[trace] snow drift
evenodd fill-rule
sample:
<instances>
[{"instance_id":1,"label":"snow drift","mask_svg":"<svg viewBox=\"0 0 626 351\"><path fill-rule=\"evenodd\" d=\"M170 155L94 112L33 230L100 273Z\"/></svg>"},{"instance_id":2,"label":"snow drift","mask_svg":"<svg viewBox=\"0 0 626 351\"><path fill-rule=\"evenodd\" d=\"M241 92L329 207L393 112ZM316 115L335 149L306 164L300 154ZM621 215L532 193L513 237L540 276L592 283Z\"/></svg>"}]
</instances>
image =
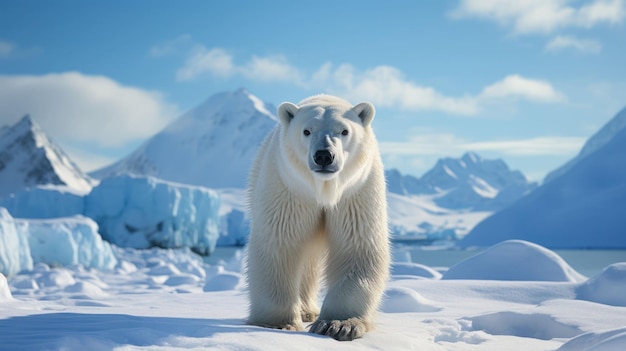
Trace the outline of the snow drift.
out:
<instances>
[{"instance_id":1,"label":"snow drift","mask_svg":"<svg viewBox=\"0 0 626 351\"><path fill-rule=\"evenodd\" d=\"M572 268L557 254L543 247L529 242L518 240L510 240L498 244L459 263L448 270L443 276L443 280L458 279L501 280L532 281L551 281L580 282L586 279Z\"/></svg>"}]
</instances>

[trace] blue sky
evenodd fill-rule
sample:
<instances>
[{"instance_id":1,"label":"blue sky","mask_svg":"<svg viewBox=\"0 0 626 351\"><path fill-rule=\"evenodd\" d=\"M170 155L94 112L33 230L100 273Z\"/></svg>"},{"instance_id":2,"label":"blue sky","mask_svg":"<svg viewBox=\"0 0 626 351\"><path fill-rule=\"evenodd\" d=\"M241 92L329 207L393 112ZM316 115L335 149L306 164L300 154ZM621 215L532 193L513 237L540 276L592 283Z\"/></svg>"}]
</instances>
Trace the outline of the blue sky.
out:
<instances>
[{"instance_id":1,"label":"blue sky","mask_svg":"<svg viewBox=\"0 0 626 351\"><path fill-rule=\"evenodd\" d=\"M545 174L576 155L584 141L626 105L626 0L530 0L513 2L502 0L406 1L206 1L0 1L0 125L13 124L27 112L87 171L121 158L188 109L193 108L214 93L243 87L266 102L298 101L315 93L337 94L354 103L367 100L378 106L374 124L386 166L419 176L429 169L439 157L459 157L470 149L487 158L501 158L533 180L541 180Z\"/></svg>"}]
</instances>

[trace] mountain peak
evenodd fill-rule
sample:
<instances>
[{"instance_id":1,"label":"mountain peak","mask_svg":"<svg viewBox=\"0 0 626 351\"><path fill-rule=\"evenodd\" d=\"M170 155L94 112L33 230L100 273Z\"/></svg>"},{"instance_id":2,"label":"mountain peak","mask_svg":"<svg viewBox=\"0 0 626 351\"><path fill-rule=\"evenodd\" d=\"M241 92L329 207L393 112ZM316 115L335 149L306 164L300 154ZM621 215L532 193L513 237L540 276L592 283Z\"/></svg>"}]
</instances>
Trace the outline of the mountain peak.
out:
<instances>
[{"instance_id":1,"label":"mountain peak","mask_svg":"<svg viewBox=\"0 0 626 351\"><path fill-rule=\"evenodd\" d=\"M49 139L46 135L29 115L25 115L22 119L12 126L3 128L0 134L0 197L22 190L27 187L50 184L66 186L71 189L83 192L92 188L93 180L85 175L55 143Z\"/></svg>"},{"instance_id":2,"label":"mountain peak","mask_svg":"<svg viewBox=\"0 0 626 351\"><path fill-rule=\"evenodd\" d=\"M466 163L475 164L480 163L483 159L477 153L470 151L471 152L466 152L461 158L462 161Z\"/></svg>"},{"instance_id":3,"label":"mountain peak","mask_svg":"<svg viewBox=\"0 0 626 351\"><path fill-rule=\"evenodd\" d=\"M417 195L432 194L436 196L435 202L439 205L446 208L466 208L495 210L510 203L536 187L536 183L529 183L521 172L512 170L500 159L490 160L484 159L475 152L467 152L460 158L447 157L438 160L434 167L418 179L410 176L403 176L396 171L392 172L386 172L390 192L402 194L413 194Z\"/></svg>"},{"instance_id":4,"label":"mountain peak","mask_svg":"<svg viewBox=\"0 0 626 351\"><path fill-rule=\"evenodd\" d=\"M248 170L259 146L264 138L276 124L276 117L270 112L273 108L243 88L234 91L222 92L212 95L200 105L186 112L130 155L118 162L92 173L94 177L101 178L117 174L127 173L152 176L171 181L214 188L245 187Z\"/></svg>"}]
</instances>

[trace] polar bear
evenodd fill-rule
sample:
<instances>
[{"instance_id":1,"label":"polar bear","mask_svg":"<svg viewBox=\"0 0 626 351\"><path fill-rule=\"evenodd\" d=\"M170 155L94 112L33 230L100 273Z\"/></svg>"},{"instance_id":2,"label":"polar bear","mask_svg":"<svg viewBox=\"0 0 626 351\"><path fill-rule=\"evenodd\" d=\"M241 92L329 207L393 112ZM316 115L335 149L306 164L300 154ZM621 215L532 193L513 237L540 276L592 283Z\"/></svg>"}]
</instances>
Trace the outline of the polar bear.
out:
<instances>
[{"instance_id":1,"label":"polar bear","mask_svg":"<svg viewBox=\"0 0 626 351\"><path fill-rule=\"evenodd\" d=\"M251 168L248 191L251 228L246 272L250 301L248 322L253 325L290 330L304 330L303 322L313 322L309 332L330 336L338 340L350 340L361 337L370 329L388 277L390 257L384 172L376 139L371 127L375 112L374 106L366 102L353 106L345 100L329 95L316 95L296 104L285 102L278 107L279 122L263 143ZM320 311L318 305L319 275L323 267L327 292Z\"/></svg>"}]
</instances>

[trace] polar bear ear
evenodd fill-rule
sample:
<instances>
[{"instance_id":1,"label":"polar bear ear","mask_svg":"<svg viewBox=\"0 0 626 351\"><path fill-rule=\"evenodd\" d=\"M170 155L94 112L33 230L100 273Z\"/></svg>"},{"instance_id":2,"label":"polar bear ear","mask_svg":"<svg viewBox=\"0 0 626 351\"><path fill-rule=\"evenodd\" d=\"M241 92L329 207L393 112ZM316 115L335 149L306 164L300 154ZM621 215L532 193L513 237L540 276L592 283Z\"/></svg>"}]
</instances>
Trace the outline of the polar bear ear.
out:
<instances>
[{"instance_id":1,"label":"polar bear ear","mask_svg":"<svg viewBox=\"0 0 626 351\"><path fill-rule=\"evenodd\" d=\"M374 118L375 114L375 107L371 103L367 102L362 102L353 107L352 111L361 119L363 126L369 126Z\"/></svg>"},{"instance_id":2,"label":"polar bear ear","mask_svg":"<svg viewBox=\"0 0 626 351\"><path fill-rule=\"evenodd\" d=\"M300 109L294 104L289 102L285 102L281 104L280 104L278 108L278 117L280 121L283 125L287 126L294 117L298 111Z\"/></svg>"}]
</instances>

